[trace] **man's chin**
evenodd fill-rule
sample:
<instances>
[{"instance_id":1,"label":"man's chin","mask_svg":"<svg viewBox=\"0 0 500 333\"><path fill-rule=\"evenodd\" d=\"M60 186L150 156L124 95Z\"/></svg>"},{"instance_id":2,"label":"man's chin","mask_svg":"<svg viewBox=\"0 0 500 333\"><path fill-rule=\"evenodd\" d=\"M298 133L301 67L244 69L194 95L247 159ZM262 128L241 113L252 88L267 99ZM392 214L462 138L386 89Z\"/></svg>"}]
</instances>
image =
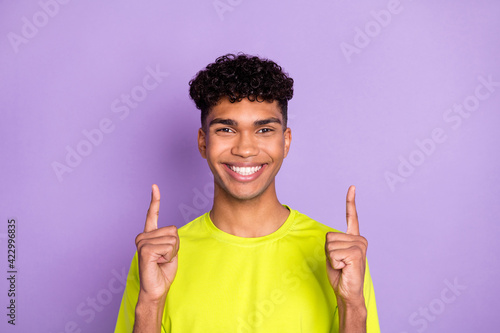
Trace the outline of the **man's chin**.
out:
<instances>
[{"instance_id":1,"label":"man's chin","mask_svg":"<svg viewBox=\"0 0 500 333\"><path fill-rule=\"evenodd\" d=\"M257 199L266 191L235 191L227 190L229 191L225 191L227 197L233 199L231 200L240 201L248 201Z\"/></svg>"},{"instance_id":2,"label":"man's chin","mask_svg":"<svg viewBox=\"0 0 500 333\"><path fill-rule=\"evenodd\" d=\"M261 183L259 187L257 183L252 184L248 183L246 184L236 183L236 184L230 181L226 184L218 184L219 190L224 193L224 196L231 200L240 201L244 201L255 200L264 195L268 191L269 191L272 183L264 187Z\"/></svg>"},{"instance_id":3,"label":"man's chin","mask_svg":"<svg viewBox=\"0 0 500 333\"><path fill-rule=\"evenodd\" d=\"M261 195L261 193L231 193L229 194L232 199L238 201L249 201L254 200L260 197Z\"/></svg>"}]
</instances>

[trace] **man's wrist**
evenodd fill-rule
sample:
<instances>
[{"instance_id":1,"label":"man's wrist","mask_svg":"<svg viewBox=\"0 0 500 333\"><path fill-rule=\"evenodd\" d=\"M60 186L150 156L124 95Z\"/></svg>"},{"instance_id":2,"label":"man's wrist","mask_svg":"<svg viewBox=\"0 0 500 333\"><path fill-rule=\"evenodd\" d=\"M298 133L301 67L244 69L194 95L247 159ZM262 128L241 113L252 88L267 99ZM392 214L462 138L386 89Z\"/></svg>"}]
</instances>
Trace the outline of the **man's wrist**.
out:
<instances>
[{"instance_id":1,"label":"man's wrist","mask_svg":"<svg viewBox=\"0 0 500 333\"><path fill-rule=\"evenodd\" d=\"M141 290L138 296L138 300L137 304L146 305L149 307L155 306L158 307L164 305L168 291L163 295L158 298L159 297L152 297L148 295Z\"/></svg>"},{"instance_id":2,"label":"man's wrist","mask_svg":"<svg viewBox=\"0 0 500 333\"><path fill-rule=\"evenodd\" d=\"M143 313L147 312L151 313L163 308L165 303L166 302L156 301L151 301L144 299L139 299L136 305L136 315L138 312Z\"/></svg>"},{"instance_id":3,"label":"man's wrist","mask_svg":"<svg viewBox=\"0 0 500 333\"><path fill-rule=\"evenodd\" d=\"M166 294L160 299L153 299L145 295L140 292L137 304L136 303L135 314L134 333L139 333L160 332L163 314L165 306Z\"/></svg>"},{"instance_id":4,"label":"man's wrist","mask_svg":"<svg viewBox=\"0 0 500 333\"><path fill-rule=\"evenodd\" d=\"M355 332L356 333L366 332L367 309L365 304L364 297L356 300L347 301L339 299L337 301L339 314L340 328L340 332L345 333Z\"/></svg>"}]
</instances>

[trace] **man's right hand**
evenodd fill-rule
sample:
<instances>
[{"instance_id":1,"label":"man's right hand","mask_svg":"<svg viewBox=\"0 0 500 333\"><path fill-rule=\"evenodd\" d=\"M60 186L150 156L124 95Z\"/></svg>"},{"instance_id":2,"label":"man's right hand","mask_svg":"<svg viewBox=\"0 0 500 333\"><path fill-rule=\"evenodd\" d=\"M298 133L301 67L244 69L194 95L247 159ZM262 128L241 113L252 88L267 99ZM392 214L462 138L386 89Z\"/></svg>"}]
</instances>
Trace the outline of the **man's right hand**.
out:
<instances>
[{"instance_id":1,"label":"man's right hand","mask_svg":"<svg viewBox=\"0 0 500 333\"><path fill-rule=\"evenodd\" d=\"M145 301L149 303L163 303L177 272L178 262L179 238L176 225L165 227L158 229L158 221L160 202L160 193L157 185L152 185L152 191L151 202L147 214L144 231L136 237L135 242L137 247L140 282L140 286L139 301Z\"/></svg>"}]
</instances>

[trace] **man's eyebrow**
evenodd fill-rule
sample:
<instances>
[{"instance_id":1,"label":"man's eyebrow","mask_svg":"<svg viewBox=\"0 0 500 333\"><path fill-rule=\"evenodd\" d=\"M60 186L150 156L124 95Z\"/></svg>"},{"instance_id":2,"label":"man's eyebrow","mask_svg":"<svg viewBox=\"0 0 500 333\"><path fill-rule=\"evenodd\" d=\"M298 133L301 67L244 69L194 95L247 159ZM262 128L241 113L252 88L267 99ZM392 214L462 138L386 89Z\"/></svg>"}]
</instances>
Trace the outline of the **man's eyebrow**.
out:
<instances>
[{"instance_id":1,"label":"man's eyebrow","mask_svg":"<svg viewBox=\"0 0 500 333\"><path fill-rule=\"evenodd\" d=\"M219 124L231 126L238 126L238 122L232 119L214 118L214 119L210 121L209 126L210 128L212 125ZM254 121L254 126L259 126L266 125L272 123L276 123L282 125L282 123L280 119L275 117L259 120Z\"/></svg>"},{"instance_id":2,"label":"man's eyebrow","mask_svg":"<svg viewBox=\"0 0 500 333\"><path fill-rule=\"evenodd\" d=\"M255 126L260 126L272 123L277 123L281 125L282 123L280 119L275 117L271 117L271 118L260 120L256 120L254 123Z\"/></svg>"},{"instance_id":3,"label":"man's eyebrow","mask_svg":"<svg viewBox=\"0 0 500 333\"><path fill-rule=\"evenodd\" d=\"M217 124L221 124L231 126L237 126L237 122L231 119L215 118L214 119L210 121L209 126L210 127L213 125Z\"/></svg>"}]
</instances>

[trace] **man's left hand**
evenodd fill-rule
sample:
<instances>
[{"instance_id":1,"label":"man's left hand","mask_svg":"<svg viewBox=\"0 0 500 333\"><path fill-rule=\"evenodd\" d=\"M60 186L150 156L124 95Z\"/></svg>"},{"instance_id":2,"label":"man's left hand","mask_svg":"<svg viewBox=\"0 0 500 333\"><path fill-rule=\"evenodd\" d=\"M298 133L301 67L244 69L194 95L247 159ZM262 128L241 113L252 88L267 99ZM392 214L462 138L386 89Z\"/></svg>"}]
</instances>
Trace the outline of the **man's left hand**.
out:
<instances>
[{"instance_id":1,"label":"man's left hand","mask_svg":"<svg viewBox=\"0 0 500 333\"><path fill-rule=\"evenodd\" d=\"M360 235L358 218L355 203L355 187L350 185L346 199L346 209L347 233L331 232L326 233L325 251L327 260L327 270L329 281L336 295L339 307L351 308L356 307L364 307L364 301L363 290L366 261L366 255L368 243L366 239Z\"/></svg>"}]
</instances>

